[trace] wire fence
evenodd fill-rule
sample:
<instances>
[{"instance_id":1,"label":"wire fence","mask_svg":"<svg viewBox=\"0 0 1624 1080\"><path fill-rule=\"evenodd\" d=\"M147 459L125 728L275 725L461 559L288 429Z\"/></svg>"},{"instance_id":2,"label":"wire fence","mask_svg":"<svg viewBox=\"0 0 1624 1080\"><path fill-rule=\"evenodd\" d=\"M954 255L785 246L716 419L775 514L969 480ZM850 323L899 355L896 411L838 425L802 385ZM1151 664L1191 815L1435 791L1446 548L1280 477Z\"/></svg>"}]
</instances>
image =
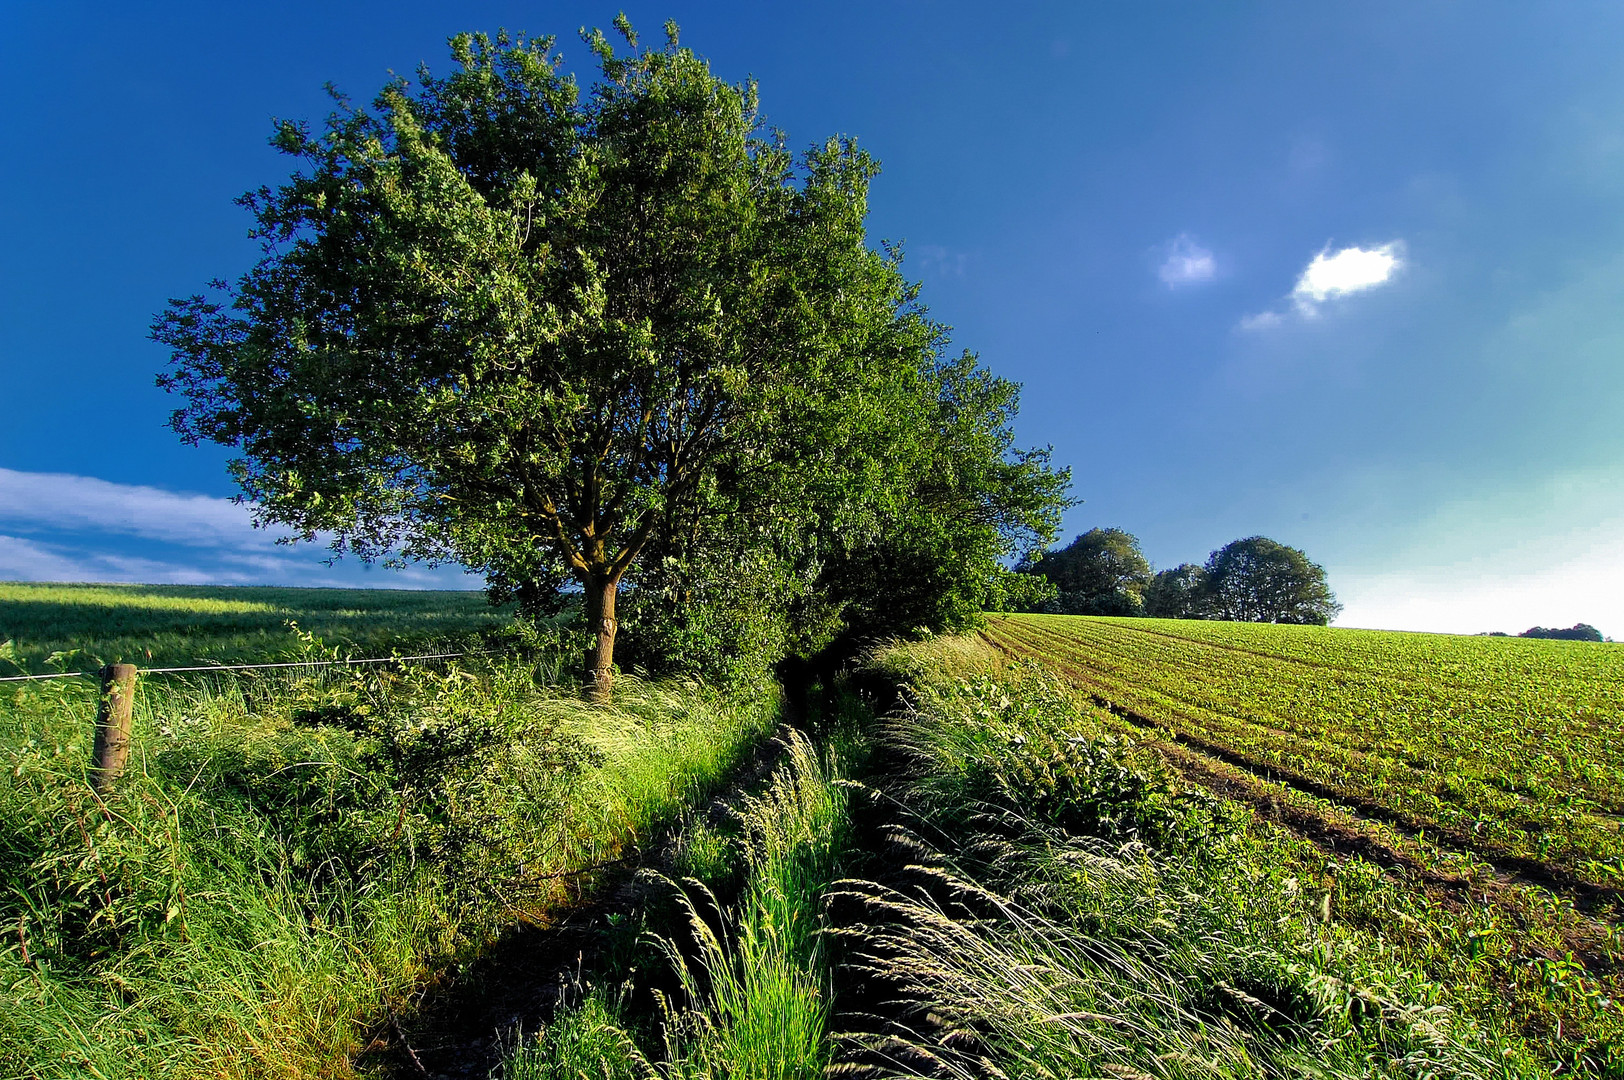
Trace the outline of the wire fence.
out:
<instances>
[{"instance_id":1,"label":"wire fence","mask_svg":"<svg viewBox=\"0 0 1624 1080\"><path fill-rule=\"evenodd\" d=\"M214 664L172 667L138 668L138 674L144 675L184 673L241 671L267 669L358 665L424 661L495 655L493 652L457 652L448 653L333 660L316 660L237 664ZM86 677L101 677L103 668L84 671L62 672L13 676L0 676L0 682L17 682Z\"/></svg>"}]
</instances>

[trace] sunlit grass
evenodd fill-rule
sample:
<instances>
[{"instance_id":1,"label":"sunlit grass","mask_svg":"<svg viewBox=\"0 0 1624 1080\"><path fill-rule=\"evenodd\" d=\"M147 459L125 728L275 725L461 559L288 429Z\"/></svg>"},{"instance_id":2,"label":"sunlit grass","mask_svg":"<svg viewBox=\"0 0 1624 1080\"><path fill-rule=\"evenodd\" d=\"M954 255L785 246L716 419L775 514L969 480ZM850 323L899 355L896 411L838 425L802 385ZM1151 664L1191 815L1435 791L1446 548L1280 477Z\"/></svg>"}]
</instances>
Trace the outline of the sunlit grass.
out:
<instances>
[{"instance_id":1,"label":"sunlit grass","mask_svg":"<svg viewBox=\"0 0 1624 1080\"><path fill-rule=\"evenodd\" d=\"M413 666L235 680L150 680L138 689L137 739L129 775L105 803L85 783L94 695L71 683L12 684L0 698L0 1077L343 1076L385 1006L403 1001L430 972L477 954L501 929L572 900L592 879L567 873L618 857L719 782L747 747L776 727L778 702L771 692L732 697L690 685L620 683L614 707L595 706L536 684L534 663L510 659L449 668Z\"/></svg>"},{"instance_id":2,"label":"sunlit grass","mask_svg":"<svg viewBox=\"0 0 1624 1080\"><path fill-rule=\"evenodd\" d=\"M301 652L301 644L290 623L331 643L365 654L385 654L400 645L465 642L475 634L508 625L510 612L490 607L481 592L290 588L0 583L0 642L13 642L8 657L0 657L0 675L91 668L103 663L127 662L145 666L183 666L203 662L244 662L286 659Z\"/></svg>"},{"instance_id":3,"label":"sunlit grass","mask_svg":"<svg viewBox=\"0 0 1624 1080\"><path fill-rule=\"evenodd\" d=\"M764 792L744 800L737 813L739 835L726 842L746 877L738 901L724 906L702 882L691 878L676 891L685 927L654 942L679 984L674 997L661 997L659 1046L641 1048L604 988L562 1014L536 1039L515 1051L503 1065L504 1080L539 1080L543 1078L656 1076L676 1080L816 1080L828 1067L832 1050L827 1028L832 1007L822 902L848 841L847 792L839 783L840 762L828 760L799 732L787 731L784 760ZM705 851L721 838L701 827Z\"/></svg>"}]
</instances>

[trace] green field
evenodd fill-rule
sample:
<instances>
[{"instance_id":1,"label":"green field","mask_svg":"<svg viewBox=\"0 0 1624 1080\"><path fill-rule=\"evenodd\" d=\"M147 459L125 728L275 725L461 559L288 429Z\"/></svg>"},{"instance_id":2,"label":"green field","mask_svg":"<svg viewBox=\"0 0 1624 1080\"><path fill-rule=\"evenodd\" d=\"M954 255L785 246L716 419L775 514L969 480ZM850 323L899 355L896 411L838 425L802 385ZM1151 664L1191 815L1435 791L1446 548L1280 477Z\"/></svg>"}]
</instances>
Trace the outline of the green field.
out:
<instances>
[{"instance_id":1,"label":"green field","mask_svg":"<svg viewBox=\"0 0 1624 1080\"><path fill-rule=\"evenodd\" d=\"M456 661L141 677L131 773L104 799L86 783L96 684L87 678L0 684L0 1079L459 1075L746 1080L826 1077L1501 1078L1624 1076L1624 945L1614 881L1621 663L1613 646L1138 619L993 616L982 635L887 645L792 701L771 683L723 688L622 677L613 706L587 704L578 690L579 642L564 625L514 637L476 595L5 585L0 606L18 667L79 669L101 659L255 661L449 649L476 654ZM557 997L481 1028L462 1002L511 992L550 979Z\"/></svg>"},{"instance_id":2,"label":"green field","mask_svg":"<svg viewBox=\"0 0 1624 1080\"><path fill-rule=\"evenodd\" d=\"M1104 701L1198 748L1217 750L1246 768L1340 800L1488 858L1537 863L1554 874L1603 887L1624 882L1624 739L1624 649L1588 643L1166 620L1017 616L993 621L988 639L1016 653L1041 659Z\"/></svg>"},{"instance_id":3,"label":"green field","mask_svg":"<svg viewBox=\"0 0 1624 1080\"><path fill-rule=\"evenodd\" d=\"M298 655L302 644L289 625L355 652L381 656L400 645L424 646L466 639L479 630L506 625L509 613L490 607L481 592L294 588L0 583L0 642L12 642L7 654L0 658L0 675L96 667L103 663L128 662L147 667L289 659Z\"/></svg>"},{"instance_id":4,"label":"green field","mask_svg":"<svg viewBox=\"0 0 1624 1080\"><path fill-rule=\"evenodd\" d=\"M1097 727L1151 750L1187 780L1251 809L1260 825L1299 842L1290 858L1339 893L1344 916L1377 929L1404 955L1505 1023L1553 1047L1617 1046L1624 982L1619 915L1624 912L1624 740L1624 648L1603 644L1190 621L1016 615L993 618L982 635L1008 665L1033 664L1058 674L1093 711ZM1372 891L1351 889L1349 867L1375 868L1386 884Z\"/></svg>"}]
</instances>

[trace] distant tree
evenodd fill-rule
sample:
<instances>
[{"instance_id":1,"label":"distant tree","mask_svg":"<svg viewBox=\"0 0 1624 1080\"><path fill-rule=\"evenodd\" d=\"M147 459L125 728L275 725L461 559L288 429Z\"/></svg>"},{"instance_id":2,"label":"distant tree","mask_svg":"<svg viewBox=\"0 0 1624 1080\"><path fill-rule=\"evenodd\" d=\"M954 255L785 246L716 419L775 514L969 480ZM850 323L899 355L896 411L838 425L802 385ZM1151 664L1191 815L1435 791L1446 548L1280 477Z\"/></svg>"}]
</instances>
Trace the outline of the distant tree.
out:
<instances>
[{"instance_id":1,"label":"distant tree","mask_svg":"<svg viewBox=\"0 0 1624 1080\"><path fill-rule=\"evenodd\" d=\"M1342 609L1329 589L1324 569L1310 561L1302 551L1259 536L1234 541L1211 554L1204 568L1207 600L1212 618L1236 621L1325 625Z\"/></svg>"},{"instance_id":2,"label":"distant tree","mask_svg":"<svg viewBox=\"0 0 1624 1080\"><path fill-rule=\"evenodd\" d=\"M1076 538L1065 548L1045 554L1023 568L1026 572L1045 578L1055 586L1058 595L1045 607L1049 612L1065 614L1135 616L1143 613L1145 589L1151 584L1151 567L1141 552L1137 538L1123 530L1114 528L1094 528Z\"/></svg>"},{"instance_id":3,"label":"distant tree","mask_svg":"<svg viewBox=\"0 0 1624 1080\"><path fill-rule=\"evenodd\" d=\"M1208 605L1206 576L1202 566L1186 563L1174 568L1157 572L1145 592L1144 615L1148 617L1188 619L1198 619L1207 617Z\"/></svg>"},{"instance_id":4,"label":"distant tree","mask_svg":"<svg viewBox=\"0 0 1624 1080\"><path fill-rule=\"evenodd\" d=\"M1579 623L1568 629L1547 628L1536 626L1519 634L1518 637L1541 639L1602 642L1604 638L1599 630L1589 624Z\"/></svg>"}]
</instances>

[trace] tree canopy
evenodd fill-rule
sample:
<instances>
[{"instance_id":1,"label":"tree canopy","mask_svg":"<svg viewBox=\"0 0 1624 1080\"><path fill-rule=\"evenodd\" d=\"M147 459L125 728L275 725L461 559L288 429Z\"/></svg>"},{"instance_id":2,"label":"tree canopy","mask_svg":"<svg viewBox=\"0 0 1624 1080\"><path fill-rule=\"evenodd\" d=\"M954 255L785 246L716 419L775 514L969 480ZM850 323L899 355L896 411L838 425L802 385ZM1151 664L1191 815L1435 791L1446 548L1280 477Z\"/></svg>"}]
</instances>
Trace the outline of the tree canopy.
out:
<instances>
[{"instance_id":1,"label":"tree canopy","mask_svg":"<svg viewBox=\"0 0 1624 1080\"><path fill-rule=\"evenodd\" d=\"M1237 540L1212 553L1203 569L1208 617L1224 620L1325 625L1342 609L1329 589L1324 569L1310 561L1302 551L1260 536Z\"/></svg>"},{"instance_id":2,"label":"tree canopy","mask_svg":"<svg viewBox=\"0 0 1624 1080\"><path fill-rule=\"evenodd\" d=\"M1524 638L1601 642L1605 639L1598 629L1588 624L1579 623L1570 628L1548 628L1536 626L1517 635Z\"/></svg>"},{"instance_id":3,"label":"tree canopy","mask_svg":"<svg viewBox=\"0 0 1624 1080\"><path fill-rule=\"evenodd\" d=\"M1045 578L1057 588L1057 596L1046 605L1046 610L1062 614L1131 616L1141 614L1144 606L1144 592L1151 582L1151 568L1141 551L1137 538L1121 529L1096 527L1078 536L1066 547L1043 555L1025 566L1028 572Z\"/></svg>"},{"instance_id":4,"label":"tree canopy","mask_svg":"<svg viewBox=\"0 0 1624 1080\"><path fill-rule=\"evenodd\" d=\"M1157 572L1145 592L1144 616L1158 618L1198 619L1206 617L1208 605L1206 576L1202 566L1186 562L1174 568Z\"/></svg>"},{"instance_id":5,"label":"tree canopy","mask_svg":"<svg viewBox=\"0 0 1624 1080\"><path fill-rule=\"evenodd\" d=\"M288 182L244 195L265 254L235 285L172 302L152 328L174 357L160 384L186 397L171 424L183 438L235 447L231 470L259 520L363 557L456 561L487 574L494 594L543 610L571 580L583 591L592 636L591 681L601 696L610 690L621 581L670 609L669 649L720 619L771 648L827 639L852 623L896 624L891 607L933 628L955 623L997 584L998 561L1052 538L1068 480L1040 451L1014 452L1009 431L1016 388L981 371L971 356L944 360L945 333L927 318L894 253L869 248L863 224L875 162L850 140L831 139L798 156L758 123L756 86L719 80L668 24L665 46L640 49L629 23L615 20L631 52L588 34L602 78L583 96L548 38L464 35L452 39L453 73L390 82L367 109L340 98L323 131L280 122L271 142L299 163Z\"/></svg>"}]
</instances>

